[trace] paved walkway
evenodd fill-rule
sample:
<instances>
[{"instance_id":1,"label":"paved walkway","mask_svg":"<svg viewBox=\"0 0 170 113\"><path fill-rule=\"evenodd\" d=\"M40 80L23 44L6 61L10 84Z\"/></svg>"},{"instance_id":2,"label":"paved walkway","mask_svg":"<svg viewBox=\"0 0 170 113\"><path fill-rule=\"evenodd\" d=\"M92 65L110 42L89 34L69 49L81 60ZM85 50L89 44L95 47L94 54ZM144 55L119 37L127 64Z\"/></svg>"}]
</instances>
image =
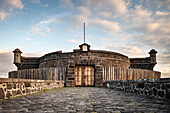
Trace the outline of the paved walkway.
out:
<instances>
[{"instance_id":1,"label":"paved walkway","mask_svg":"<svg viewBox=\"0 0 170 113\"><path fill-rule=\"evenodd\" d=\"M58 113L62 112L95 112L106 113L110 112L117 113L141 112L152 113L154 112L159 113L164 113L170 112L170 104L169 102L150 98L145 96L136 95L134 94L121 92L110 89L102 88L86 87L88 88L79 87L77 88L66 88L60 89L53 91L36 94L32 95L15 98L6 100L0 100L0 112L2 113L13 112L11 113L24 112L32 112L36 113L47 112L54 112Z\"/></svg>"}]
</instances>

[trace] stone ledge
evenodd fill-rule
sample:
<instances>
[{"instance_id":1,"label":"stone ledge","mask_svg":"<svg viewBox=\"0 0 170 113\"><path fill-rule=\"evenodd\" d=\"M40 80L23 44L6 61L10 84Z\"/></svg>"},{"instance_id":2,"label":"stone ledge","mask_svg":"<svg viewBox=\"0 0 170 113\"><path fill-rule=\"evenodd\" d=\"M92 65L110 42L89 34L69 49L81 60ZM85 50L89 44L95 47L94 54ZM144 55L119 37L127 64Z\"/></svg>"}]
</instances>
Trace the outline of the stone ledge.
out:
<instances>
[{"instance_id":1,"label":"stone ledge","mask_svg":"<svg viewBox=\"0 0 170 113\"><path fill-rule=\"evenodd\" d=\"M133 82L131 83L136 82L162 82L160 83L165 82L170 82L170 78L162 78L158 79L144 79L130 80L109 80L103 81L107 83L108 82Z\"/></svg>"},{"instance_id":2,"label":"stone ledge","mask_svg":"<svg viewBox=\"0 0 170 113\"><path fill-rule=\"evenodd\" d=\"M52 80L41 80L27 79L20 79L6 78L0 78L0 83L14 82L25 82L36 83L49 82L63 82L64 84L64 81Z\"/></svg>"}]
</instances>

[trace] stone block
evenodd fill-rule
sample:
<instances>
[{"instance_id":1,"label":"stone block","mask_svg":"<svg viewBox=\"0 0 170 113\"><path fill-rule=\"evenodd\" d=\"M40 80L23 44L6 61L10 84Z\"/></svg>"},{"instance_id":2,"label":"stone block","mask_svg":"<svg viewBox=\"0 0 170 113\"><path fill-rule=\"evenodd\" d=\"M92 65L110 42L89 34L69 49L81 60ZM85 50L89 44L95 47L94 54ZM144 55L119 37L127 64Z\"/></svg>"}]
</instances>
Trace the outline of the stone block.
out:
<instances>
[{"instance_id":1,"label":"stone block","mask_svg":"<svg viewBox=\"0 0 170 113\"><path fill-rule=\"evenodd\" d=\"M17 95L17 91L15 90L12 91L12 96L16 96Z\"/></svg>"},{"instance_id":2,"label":"stone block","mask_svg":"<svg viewBox=\"0 0 170 113\"><path fill-rule=\"evenodd\" d=\"M166 85L167 89L170 89L170 83L167 83Z\"/></svg>"},{"instance_id":3,"label":"stone block","mask_svg":"<svg viewBox=\"0 0 170 113\"><path fill-rule=\"evenodd\" d=\"M154 96L158 96L157 95L158 92L156 88L153 88L153 91L152 89Z\"/></svg>"},{"instance_id":4,"label":"stone block","mask_svg":"<svg viewBox=\"0 0 170 113\"><path fill-rule=\"evenodd\" d=\"M148 93L151 97L152 94L152 91L150 90L149 89Z\"/></svg>"},{"instance_id":5,"label":"stone block","mask_svg":"<svg viewBox=\"0 0 170 113\"><path fill-rule=\"evenodd\" d=\"M168 99L170 99L170 90L167 90L166 93L165 97Z\"/></svg>"},{"instance_id":6,"label":"stone block","mask_svg":"<svg viewBox=\"0 0 170 113\"><path fill-rule=\"evenodd\" d=\"M3 89L4 88L0 88L0 99L4 99L5 97L5 93Z\"/></svg>"},{"instance_id":7,"label":"stone block","mask_svg":"<svg viewBox=\"0 0 170 113\"><path fill-rule=\"evenodd\" d=\"M144 83L138 83L137 88L144 88Z\"/></svg>"},{"instance_id":8,"label":"stone block","mask_svg":"<svg viewBox=\"0 0 170 113\"><path fill-rule=\"evenodd\" d=\"M160 84L156 83L155 85L154 83L154 87L158 89L160 89Z\"/></svg>"},{"instance_id":9,"label":"stone block","mask_svg":"<svg viewBox=\"0 0 170 113\"><path fill-rule=\"evenodd\" d=\"M163 97L164 97L164 91L158 91L158 96Z\"/></svg>"},{"instance_id":10,"label":"stone block","mask_svg":"<svg viewBox=\"0 0 170 113\"><path fill-rule=\"evenodd\" d=\"M21 90L17 90L17 95L21 95L22 94Z\"/></svg>"},{"instance_id":11,"label":"stone block","mask_svg":"<svg viewBox=\"0 0 170 113\"><path fill-rule=\"evenodd\" d=\"M25 83L25 87L31 87L31 84L29 83Z\"/></svg>"},{"instance_id":12,"label":"stone block","mask_svg":"<svg viewBox=\"0 0 170 113\"><path fill-rule=\"evenodd\" d=\"M13 89L16 89L16 86L18 85L14 84L13 85Z\"/></svg>"},{"instance_id":13,"label":"stone block","mask_svg":"<svg viewBox=\"0 0 170 113\"><path fill-rule=\"evenodd\" d=\"M26 90L22 90L22 93L25 94L26 92Z\"/></svg>"},{"instance_id":14,"label":"stone block","mask_svg":"<svg viewBox=\"0 0 170 113\"><path fill-rule=\"evenodd\" d=\"M7 91L6 96L8 98L12 97L12 95L10 91Z\"/></svg>"},{"instance_id":15,"label":"stone block","mask_svg":"<svg viewBox=\"0 0 170 113\"><path fill-rule=\"evenodd\" d=\"M13 87L12 83L8 83L7 85L7 89L12 89L12 85Z\"/></svg>"},{"instance_id":16,"label":"stone block","mask_svg":"<svg viewBox=\"0 0 170 113\"><path fill-rule=\"evenodd\" d=\"M162 83L161 87L164 91L166 88L166 84L164 83Z\"/></svg>"},{"instance_id":17,"label":"stone block","mask_svg":"<svg viewBox=\"0 0 170 113\"><path fill-rule=\"evenodd\" d=\"M32 91L32 89L28 88L26 89L26 93L31 93Z\"/></svg>"}]
</instances>

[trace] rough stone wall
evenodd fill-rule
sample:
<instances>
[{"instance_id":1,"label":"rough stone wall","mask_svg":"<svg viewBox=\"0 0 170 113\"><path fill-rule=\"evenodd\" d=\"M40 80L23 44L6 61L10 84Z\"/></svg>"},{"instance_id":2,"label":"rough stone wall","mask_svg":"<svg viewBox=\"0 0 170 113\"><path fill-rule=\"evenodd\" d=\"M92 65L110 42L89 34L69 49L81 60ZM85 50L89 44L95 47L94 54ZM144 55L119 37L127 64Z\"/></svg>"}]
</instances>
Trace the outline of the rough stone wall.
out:
<instances>
[{"instance_id":1,"label":"rough stone wall","mask_svg":"<svg viewBox=\"0 0 170 113\"><path fill-rule=\"evenodd\" d=\"M26 69L36 69L40 67L41 68L49 67L66 66L69 59L74 59L78 58L82 56L86 56L91 57L95 59L95 58L102 59L107 63L108 62L117 67L128 67L130 66L130 62L128 58L128 57L118 53L106 51L94 50L89 51L84 53L79 50L75 50L77 51L65 53L57 52L50 53L45 55L41 57L21 57L21 63L19 64L17 64L17 66L19 70Z\"/></svg>"},{"instance_id":2,"label":"rough stone wall","mask_svg":"<svg viewBox=\"0 0 170 113\"><path fill-rule=\"evenodd\" d=\"M148 79L132 80L126 80L110 81L105 81L104 85L105 84L108 88L110 88L123 91L128 92L135 93L143 95L147 95L149 96L158 98L163 99L169 99L170 101L170 78L162 78L160 79Z\"/></svg>"},{"instance_id":3,"label":"rough stone wall","mask_svg":"<svg viewBox=\"0 0 170 113\"><path fill-rule=\"evenodd\" d=\"M45 90L46 89L52 89L62 87L64 86L64 82L62 81L45 80L41 80L25 79L12 79L4 78L0 78L0 99L5 99L23 95L30 94Z\"/></svg>"},{"instance_id":4,"label":"rough stone wall","mask_svg":"<svg viewBox=\"0 0 170 113\"><path fill-rule=\"evenodd\" d=\"M102 81L103 80L102 75L103 72L102 67L105 65L110 65L120 67L129 67L130 65L130 63L128 57L117 53L104 51L100 51L92 50L88 52L82 52L78 50L70 53L55 53L47 54L44 56L40 58L40 63L39 67L41 68L58 67L62 67L66 68L66 85L69 86L73 86L75 85L74 81L75 71L75 66L93 66L95 71L94 76L94 82L95 86L103 86Z\"/></svg>"},{"instance_id":5,"label":"rough stone wall","mask_svg":"<svg viewBox=\"0 0 170 113\"><path fill-rule=\"evenodd\" d=\"M102 81L102 60L98 59L91 59L90 57L86 56L82 56L77 59L71 60L68 61L67 72L67 77L66 82L67 86L74 86L74 78L75 74L74 71L75 73L74 69L75 71L75 66L93 66L95 71L94 74L94 86L103 86Z\"/></svg>"},{"instance_id":6,"label":"rough stone wall","mask_svg":"<svg viewBox=\"0 0 170 113\"><path fill-rule=\"evenodd\" d=\"M61 66L66 66L69 59L70 60L75 60L85 56L89 58L90 56L90 58L95 60L96 59L100 59L104 61L105 62L107 62L104 64L108 64L108 62L114 66L119 67L128 67L130 66L130 62L127 56L121 55L122 54L112 52L104 51L90 50L92 51L87 52L83 52L79 51L67 53L55 53L47 54L40 58L40 62L39 66L40 68L47 67L53 67L63 65Z\"/></svg>"},{"instance_id":7,"label":"rough stone wall","mask_svg":"<svg viewBox=\"0 0 170 113\"><path fill-rule=\"evenodd\" d=\"M21 57L21 64L17 64L18 70L29 69L35 69L39 68L39 58L35 57Z\"/></svg>"},{"instance_id":8,"label":"rough stone wall","mask_svg":"<svg viewBox=\"0 0 170 113\"><path fill-rule=\"evenodd\" d=\"M141 69L153 70L153 69L156 64L157 63L151 63L150 57L145 57L147 58L130 58L130 68L134 68Z\"/></svg>"}]
</instances>

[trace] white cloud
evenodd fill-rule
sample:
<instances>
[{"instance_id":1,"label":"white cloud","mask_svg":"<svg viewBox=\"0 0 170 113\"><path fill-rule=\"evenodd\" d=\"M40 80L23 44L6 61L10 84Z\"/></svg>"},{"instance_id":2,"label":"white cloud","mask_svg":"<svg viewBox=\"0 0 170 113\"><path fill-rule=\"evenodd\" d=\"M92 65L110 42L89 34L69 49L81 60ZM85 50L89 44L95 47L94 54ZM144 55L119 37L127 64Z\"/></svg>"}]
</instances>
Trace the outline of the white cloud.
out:
<instances>
[{"instance_id":1,"label":"white cloud","mask_svg":"<svg viewBox=\"0 0 170 113\"><path fill-rule=\"evenodd\" d=\"M0 20L2 21L6 18L12 14L13 9L23 9L23 5L21 1L22 0L1 0L0 3Z\"/></svg>"},{"instance_id":2,"label":"white cloud","mask_svg":"<svg viewBox=\"0 0 170 113\"><path fill-rule=\"evenodd\" d=\"M0 20L2 21L9 15L11 14L4 12L0 12Z\"/></svg>"},{"instance_id":3,"label":"white cloud","mask_svg":"<svg viewBox=\"0 0 170 113\"><path fill-rule=\"evenodd\" d=\"M158 23L150 23L146 25L146 30L149 31L153 32L153 31L157 30L160 26L160 24Z\"/></svg>"},{"instance_id":4,"label":"white cloud","mask_svg":"<svg viewBox=\"0 0 170 113\"><path fill-rule=\"evenodd\" d=\"M51 18L47 20L43 20L39 22L39 23L34 26L34 27L41 26L46 26L52 23L56 23L57 24L61 22L57 19L55 18Z\"/></svg>"},{"instance_id":5,"label":"white cloud","mask_svg":"<svg viewBox=\"0 0 170 113\"><path fill-rule=\"evenodd\" d=\"M158 11L157 10L156 15L161 16L163 16L170 15L170 12L164 12Z\"/></svg>"},{"instance_id":6,"label":"white cloud","mask_svg":"<svg viewBox=\"0 0 170 113\"><path fill-rule=\"evenodd\" d=\"M147 53L144 53L142 49L136 46L129 45L125 45L121 44L123 45L113 42L110 41L109 43L106 42L101 44L106 47L106 48L110 50L114 50L115 52L115 50L128 56L129 57L139 57L147 55Z\"/></svg>"},{"instance_id":7,"label":"white cloud","mask_svg":"<svg viewBox=\"0 0 170 113\"><path fill-rule=\"evenodd\" d=\"M78 41L74 39L70 39L69 42L74 43L78 43Z\"/></svg>"},{"instance_id":8,"label":"white cloud","mask_svg":"<svg viewBox=\"0 0 170 113\"><path fill-rule=\"evenodd\" d=\"M98 27L106 30L109 30L109 32L120 32L121 30L118 22L115 22L106 20L98 19L94 19L96 20L92 20L92 24L93 24Z\"/></svg>"},{"instance_id":9,"label":"white cloud","mask_svg":"<svg viewBox=\"0 0 170 113\"><path fill-rule=\"evenodd\" d=\"M169 75L170 78L170 70L164 70L161 72Z\"/></svg>"},{"instance_id":10,"label":"white cloud","mask_svg":"<svg viewBox=\"0 0 170 113\"><path fill-rule=\"evenodd\" d=\"M44 7L47 7L49 5L47 4L42 4L40 0L31 0L32 3L38 4Z\"/></svg>"},{"instance_id":11,"label":"white cloud","mask_svg":"<svg viewBox=\"0 0 170 113\"><path fill-rule=\"evenodd\" d=\"M123 0L90 0L86 1L82 1L83 5L77 6L76 4L74 7L78 12L78 13L70 17L71 24L78 29L80 25L84 22L88 23L89 25L95 23L97 23L99 21L107 23L110 22L112 25L108 26L109 25L105 25L108 27L105 28L113 29L113 28L111 28L113 24L115 23L110 20L105 19L108 18L117 18L121 16L125 16L128 13L127 5L129 5ZM98 16L102 17L99 20ZM119 29L116 25L116 28L114 28L115 29ZM69 4L71 1L69 0L69 1ZM102 23L99 25L104 24ZM121 19L125 19L125 17L124 18ZM97 22L94 21L98 20L97 21ZM68 2L67 0L66 1Z\"/></svg>"},{"instance_id":12,"label":"white cloud","mask_svg":"<svg viewBox=\"0 0 170 113\"><path fill-rule=\"evenodd\" d=\"M83 22L89 23L89 19L88 15L84 14L77 14L79 15L75 15L71 16L69 20L71 20L71 24L76 28L79 28L83 26L80 26L84 23Z\"/></svg>"},{"instance_id":13,"label":"white cloud","mask_svg":"<svg viewBox=\"0 0 170 113\"><path fill-rule=\"evenodd\" d=\"M55 24L60 23L58 22L60 21L55 18L50 18L52 19L44 20L40 21L39 23L34 25L31 30L32 31L24 31L27 33L33 34L37 34L43 36L47 36L51 31L51 30L48 26L53 23L57 23Z\"/></svg>"},{"instance_id":14,"label":"white cloud","mask_svg":"<svg viewBox=\"0 0 170 113\"><path fill-rule=\"evenodd\" d=\"M145 7L146 8L151 10L156 9L158 9L156 10L167 8L165 9L170 9L170 5L168 4L170 4L170 0L154 0L154 2L151 0L141 0L142 3Z\"/></svg>"},{"instance_id":15,"label":"white cloud","mask_svg":"<svg viewBox=\"0 0 170 113\"><path fill-rule=\"evenodd\" d=\"M30 41L32 39L30 38L26 38L26 40Z\"/></svg>"},{"instance_id":16,"label":"white cloud","mask_svg":"<svg viewBox=\"0 0 170 113\"><path fill-rule=\"evenodd\" d=\"M112 12L104 11L100 11L102 12L98 12L98 15L105 18L108 18L112 16Z\"/></svg>"},{"instance_id":17,"label":"white cloud","mask_svg":"<svg viewBox=\"0 0 170 113\"><path fill-rule=\"evenodd\" d=\"M116 17L126 14L128 10L127 7L127 3L123 0L88 0L90 1L86 2L86 4L89 8L95 12L99 12L103 11L112 12L113 16Z\"/></svg>"},{"instance_id":18,"label":"white cloud","mask_svg":"<svg viewBox=\"0 0 170 113\"><path fill-rule=\"evenodd\" d=\"M78 9L80 12L81 13L88 15L92 14L91 13L91 11L88 7L84 6L79 6Z\"/></svg>"},{"instance_id":19,"label":"white cloud","mask_svg":"<svg viewBox=\"0 0 170 113\"><path fill-rule=\"evenodd\" d=\"M1 66L0 71L0 78L3 77L3 78L6 77L4 78L9 77L7 76L9 71L16 70L16 68L14 64L13 63L13 55L12 51L8 51L0 50L0 68Z\"/></svg>"},{"instance_id":20,"label":"white cloud","mask_svg":"<svg viewBox=\"0 0 170 113\"><path fill-rule=\"evenodd\" d=\"M72 8L75 6L73 5L71 0L59 0L65 3L64 6L68 7L66 6L68 6Z\"/></svg>"},{"instance_id":21,"label":"white cloud","mask_svg":"<svg viewBox=\"0 0 170 113\"><path fill-rule=\"evenodd\" d=\"M60 21L55 18L50 18L52 19L41 21L40 21L38 25L47 24L49 24L53 22L56 23L60 23L58 22Z\"/></svg>"},{"instance_id":22,"label":"white cloud","mask_svg":"<svg viewBox=\"0 0 170 113\"><path fill-rule=\"evenodd\" d=\"M134 9L130 10L130 12L129 16L133 23L134 24L140 24L148 22L151 22L152 20L151 16L152 12L148 11L147 9L143 9L143 7L139 5L134 7L136 8L133 10Z\"/></svg>"},{"instance_id":23,"label":"white cloud","mask_svg":"<svg viewBox=\"0 0 170 113\"><path fill-rule=\"evenodd\" d=\"M42 36L46 36L46 32L45 34L40 28L34 28L30 31L27 31L28 33L41 35Z\"/></svg>"},{"instance_id":24,"label":"white cloud","mask_svg":"<svg viewBox=\"0 0 170 113\"><path fill-rule=\"evenodd\" d=\"M23 9L23 5L21 1L22 0L1 0L2 4L1 6L2 8L6 8L11 9L12 8Z\"/></svg>"},{"instance_id":25,"label":"white cloud","mask_svg":"<svg viewBox=\"0 0 170 113\"><path fill-rule=\"evenodd\" d=\"M45 29L49 34L50 32L50 28L46 27Z\"/></svg>"}]
</instances>

